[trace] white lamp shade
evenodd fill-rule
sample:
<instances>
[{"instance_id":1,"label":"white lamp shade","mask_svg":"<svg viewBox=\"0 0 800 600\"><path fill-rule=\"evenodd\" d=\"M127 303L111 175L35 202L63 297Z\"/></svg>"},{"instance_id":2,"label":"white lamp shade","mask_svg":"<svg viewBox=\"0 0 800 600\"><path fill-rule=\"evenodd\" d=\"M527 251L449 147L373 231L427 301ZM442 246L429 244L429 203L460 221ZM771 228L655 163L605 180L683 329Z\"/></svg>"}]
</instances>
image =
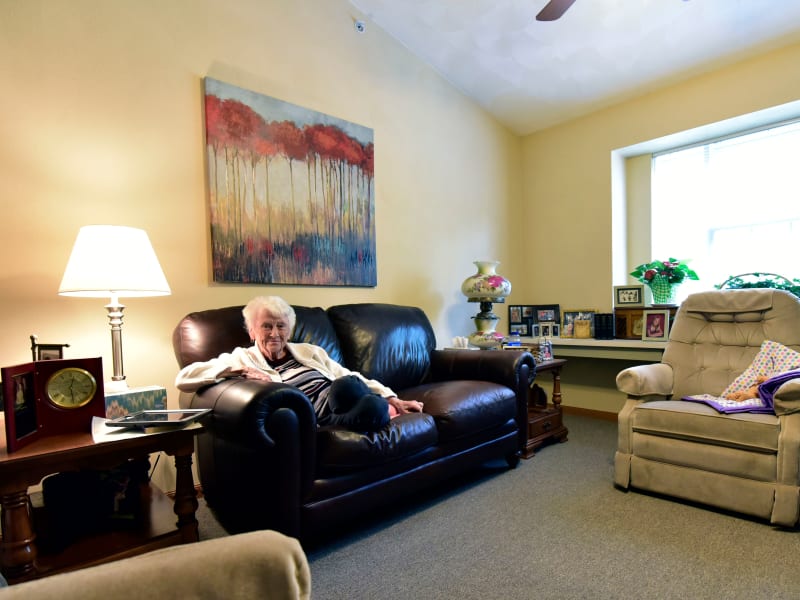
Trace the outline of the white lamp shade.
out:
<instances>
[{"instance_id":1,"label":"white lamp shade","mask_svg":"<svg viewBox=\"0 0 800 600\"><path fill-rule=\"evenodd\" d=\"M121 226L93 225L80 228L58 291L59 295L87 297L139 297L169 295L171 291L148 236L144 230Z\"/></svg>"}]
</instances>

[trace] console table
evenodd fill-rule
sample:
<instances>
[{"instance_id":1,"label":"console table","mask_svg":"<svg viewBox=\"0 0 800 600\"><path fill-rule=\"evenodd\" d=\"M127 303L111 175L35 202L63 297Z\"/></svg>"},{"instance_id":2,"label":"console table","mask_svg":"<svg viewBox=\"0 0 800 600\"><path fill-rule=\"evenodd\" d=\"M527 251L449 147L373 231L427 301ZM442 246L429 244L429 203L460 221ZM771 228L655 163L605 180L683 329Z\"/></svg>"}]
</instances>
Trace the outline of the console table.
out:
<instances>
[{"instance_id":1,"label":"console table","mask_svg":"<svg viewBox=\"0 0 800 600\"><path fill-rule=\"evenodd\" d=\"M551 372L553 381L551 397L551 404L548 404L546 392L538 384L535 380L529 391L528 400L527 427L524 449L522 453L523 458L531 458L540 447L551 441L563 442L567 441L568 430L563 424L561 404L560 372L567 361L563 359L555 359L536 363L537 380L540 373Z\"/></svg>"},{"instance_id":2,"label":"console table","mask_svg":"<svg viewBox=\"0 0 800 600\"><path fill-rule=\"evenodd\" d=\"M198 506L191 468L195 435L203 430L199 426L155 433L107 442L95 443L90 433L66 434L42 438L15 452L7 453L4 415L0 414L0 504L2 508L2 539L0 543L0 568L7 579L12 583L118 559L176 544L198 541L198 526L195 513ZM110 469L130 459L140 459L158 451L175 457L176 485L174 501L154 486L147 484L141 486L142 511L141 528L107 531L83 537L57 554L41 554L36 544L38 521L31 507L28 488L37 484L46 476L54 473L83 469Z\"/></svg>"}]
</instances>

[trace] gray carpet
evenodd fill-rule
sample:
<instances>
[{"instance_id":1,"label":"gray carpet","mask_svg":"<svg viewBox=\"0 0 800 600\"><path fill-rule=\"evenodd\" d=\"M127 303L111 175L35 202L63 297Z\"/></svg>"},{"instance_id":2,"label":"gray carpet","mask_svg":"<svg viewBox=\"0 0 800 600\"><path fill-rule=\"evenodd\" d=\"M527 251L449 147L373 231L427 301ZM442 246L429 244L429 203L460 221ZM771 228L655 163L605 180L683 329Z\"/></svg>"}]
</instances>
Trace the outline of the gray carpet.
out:
<instances>
[{"instance_id":1,"label":"gray carpet","mask_svg":"<svg viewBox=\"0 0 800 600\"><path fill-rule=\"evenodd\" d=\"M619 491L612 486L612 465L617 424L567 414L564 421L570 432L568 443L548 446L512 471L497 462L453 488L448 487L385 510L383 519L365 521L359 529L330 542L307 550L312 572L313 599L443 599L700 598L720 599L800 598L800 532L780 530L762 522L639 493ZM201 537L214 537L223 533L203 505L199 513Z\"/></svg>"}]
</instances>

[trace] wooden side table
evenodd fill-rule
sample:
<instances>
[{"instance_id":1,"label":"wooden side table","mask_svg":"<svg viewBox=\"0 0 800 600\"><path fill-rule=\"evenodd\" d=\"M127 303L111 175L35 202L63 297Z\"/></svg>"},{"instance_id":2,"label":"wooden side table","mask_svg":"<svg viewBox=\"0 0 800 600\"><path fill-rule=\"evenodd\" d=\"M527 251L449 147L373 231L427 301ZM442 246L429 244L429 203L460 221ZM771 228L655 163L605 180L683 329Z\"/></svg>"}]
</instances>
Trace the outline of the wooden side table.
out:
<instances>
[{"instance_id":1,"label":"wooden side table","mask_svg":"<svg viewBox=\"0 0 800 600\"><path fill-rule=\"evenodd\" d=\"M0 568L7 579L12 583L119 559L176 544L198 541L198 526L195 514L198 504L191 468L195 437L203 428L195 426L95 444L90 433L67 434L43 438L9 455L6 447L4 417L0 416L0 504L2 508L2 539L0 543ZM57 554L47 555L37 549L37 523L30 504L28 488L39 483L43 477L54 473L83 469L110 469L130 459L142 459L150 454L162 451L175 458L176 488L173 502L155 486L144 484L141 490L143 516L139 528L103 532L83 537Z\"/></svg>"},{"instance_id":2,"label":"wooden side table","mask_svg":"<svg viewBox=\"0 0 800 600\"><path fill-rule=\"evenodd\" d=\"M526 439L522 454L522 458L530 459L541 446L552 441L567 442L568 429L563 425L561 404L560 373L567 361L563 359L554 359L536 364L536 375L551 371L553 380L551 399L552 404L548 404L546 392L535 381L529 389Z\"/></svg>"}]
</instances>

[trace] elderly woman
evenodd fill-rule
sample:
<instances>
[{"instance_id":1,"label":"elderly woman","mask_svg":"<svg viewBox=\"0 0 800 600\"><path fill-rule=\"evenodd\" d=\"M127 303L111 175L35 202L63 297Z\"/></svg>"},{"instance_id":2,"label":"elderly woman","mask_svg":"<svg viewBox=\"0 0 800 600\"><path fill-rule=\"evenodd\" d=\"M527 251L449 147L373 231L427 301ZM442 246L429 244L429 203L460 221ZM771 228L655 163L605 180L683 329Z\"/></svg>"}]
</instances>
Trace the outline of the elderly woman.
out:
<instances>
[{"instance_id":1,"label":"elderly woman","mask_svg":"<svg viewBox=\"0 0 800 600\"><path fill-rule=\"evenodd\" d=\"M386 425L392 417L409 412L422 412L422 402L401 400L391 389L374 380L367 379L359 373L349 370L329 357L324 349L313 344L289 342L296 320L294 309L282 298L275 296L255 297L243 309L246 328L255 345L247 348L239 347L210 361L193 363L182 369L177 376L175 384L180 390L189 392L222 379L236 376L256 380L282 382L299 388L312 402L320 425L336 425L359 431L370 431L379 429Z\"/></svg>"}]
</instances>

